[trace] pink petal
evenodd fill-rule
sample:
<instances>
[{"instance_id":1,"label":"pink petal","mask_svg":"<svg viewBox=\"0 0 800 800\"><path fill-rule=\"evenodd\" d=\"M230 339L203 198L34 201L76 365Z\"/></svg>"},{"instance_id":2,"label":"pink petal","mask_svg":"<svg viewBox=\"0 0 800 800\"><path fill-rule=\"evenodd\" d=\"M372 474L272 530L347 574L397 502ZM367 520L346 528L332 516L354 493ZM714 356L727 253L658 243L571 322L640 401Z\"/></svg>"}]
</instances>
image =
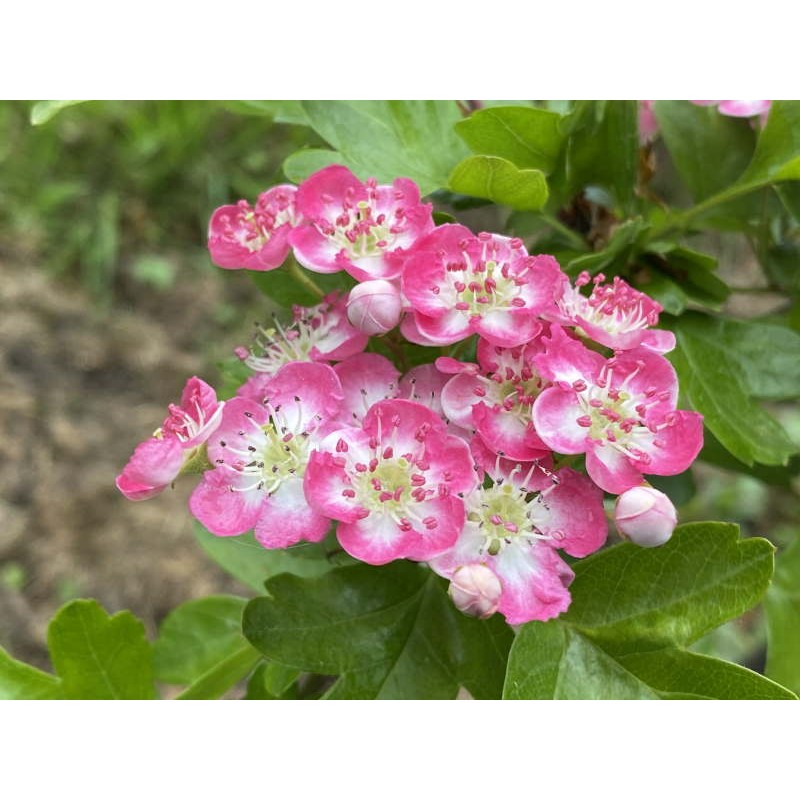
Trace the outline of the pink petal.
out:
<instances>
[{"instance_id":1,"label":"pink petal","mask_svg":"<svg viewBox=\"0 0 800 800\"><path fill-rule=\"evenodd\" d=\"M341 271L342 267L335 259L342 249L337 243L322 234L310 223L305 223L293 229L289 235L289 243L294 250L295 257L300 264L310 270L320 273L333 273Z\"/></svg>"},{"instance_id":2,"label":"pink petal","mask_svg":"<svg viewBox=\"0 0 800 800\"><path fill-rule=\"evenodd\" d=\"M575 454L585 452L587 445L586 429L577 424L577 419L585 414L575 392L553 386L544 390L534 402L532 413L535 429L540 438L548 448L563 454Z\"/></svg>"},{"instance_id":3,"label":"pink petal","mask_svg":"<svg viewBox=\"0 0 800 800\"><path fill-rule=\"evenodd\" d=\"M219 536L230 536L240 534L252 529L259 517L265 494L260 491L231 491L230 470L223 468L218 468L204 473L201 482L197 485L190 498L189 507L192 514L212 533Z\"/></svg>"},{"instance_id":4,"label":"pink petal","mask_svg":"<svg viewBox=\"0 0 800 800\"><path fill-rule=\"evenodd\" d=\"M144 500L158 494L178 476L184 462L184 451L178 439L172 436L161 438L151 438L139 444L120 475L116 479L117 488L128 500Z\"/></svg>"},{"instance_id":5,"label":"pink petal","mask_svg":"<svg viewBox=\"0 0 800 800\"><path fill-rule=\"evenodd\" d=\"M590 478L603 490L613 494L620 494L629 489L642 483L642 467L637 465L627 456L617 450L608 443L602 444L595 443L586 451L586 469Z\"/></svg>"},{"instance_id":6,"label":"pink petal","mask_svg":"<svg viewBox=\"0 0 800 800\"><path fill-rule=\"evenodd\" d=\"M513 460L532 461L547 447L535 431L532 419L526 422L519 418L516 414L497 407L491 408L482 402L473 406L472 413L474 428L489 448L495 452Z\"/></svg>"},{"instance_id":7,"label":"pink petal","mask_svg":"<svg viewBox=\"0 0 800 800\"><path fill-rule=\"evenodd\" d=\"M398 392L398 380L401 374L388 359L378 354L370 353L360 353L341 362L333 368L340 381L344 397L339 413L339 418L346 424L359 424L370 407L378 401L395 397Z\"/></svg>"},{"instance_id":8,"label":"pink petal","mask_svg":"<svg viewBox=\"0 0 800 800\"><path fill-rule=\"evenodd\" d=\"M331 452L315 451L311 454L304 478L304 492L310 506L319 513L327 517L349 523L355 523L362 515L362 508L358 502L342 493L350 489L351 482L344 468L336 463L338 459ZM349 439L348 447L354 446L353 437L343 431L340 437L338 431L333 437L345 441ZM362 431L357 432L363 435Z\"/></svg>"},{"instance_id":9,"label":"pink petal","mask_svg":"<svg viewBox=\"0 0 800 800\"><path fill-rule=\"evenodd\" d=\"M303 480L299 478L284 481L276 491L264 501L259 517L255 525L255 538L266 548L282 548L291 546L301 541L318 542L324 538L331 525L331 520L310 508L303 493Z\"/></svg>"}]
</instances>

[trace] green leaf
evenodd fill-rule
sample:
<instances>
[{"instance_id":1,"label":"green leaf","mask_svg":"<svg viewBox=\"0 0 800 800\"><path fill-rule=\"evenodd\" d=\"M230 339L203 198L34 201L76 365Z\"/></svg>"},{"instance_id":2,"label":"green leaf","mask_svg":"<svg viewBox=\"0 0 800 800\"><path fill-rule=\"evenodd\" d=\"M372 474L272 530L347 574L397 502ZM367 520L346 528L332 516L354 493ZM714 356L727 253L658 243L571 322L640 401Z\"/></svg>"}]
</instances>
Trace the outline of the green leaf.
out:
<instances>
[{"instance_id":1,"label":"green leaf","mask_svg":"<svg viewBox=\"0 0 800 800\"><path fill-rule=\"evenodd\" d=\"M239 597L222 595L206 597L184 603L169 613L160 627L159 636L154 645L154 656L153 661L156 680L161 682L185 685L192 683L217 664L247 644L241 632L241 617L247 600Z\"/></svg>"},{"instance_id":2,"label":"green leaf","mask_svg":"<svg viewBox=\"0 0 800 800\"><path fill-rule=\"evenodd\" d=\"M688 645L709 631L755 605L767 589L773 568L773 546L765 539L740 539L737 525L715 522L681 524L668 543L658 548L643 548L627 543L606 549L573 565L576 577L571 587L572 604L564 620L617 654L640 650L645 642L649 649Z\"/></svg>"},{"instance_id":3,"label":"green leaf","mask_svg":"<svg viewBox=\"0 0 800 800\"><path fill-rule=\"evenodd\" d=\"M300 100L227 100L222 103L231 111L241 114L256 116L263 116L272 118L275 122L302 125L309 125L308 121Z\"/></svg>"},{"instance_id":4,"label":"green leaf","mask_svg":"<svg viewBox=\"0 0 800 800\"><path fill-rule=\"evenodd\" d=\"M14 659L0 646L0 700L8 700L23 699L27 700L46 699L59 699L61 695L60 681L52 675L37 669L25 663Z\"/></svg>"},{"instance_id":5,"label":"green leaf","mask_svg":"<svg viewBox=\"0 0 800 800\"><path fill-rule=\"evenodd\" d=\"M263 591L264 580L284 572L306 577L323 575L332 569L334 565L327 557L327 552L324 544L302 543L290 548L278 550L268 550L258 543L251 532L235 537L219 537L209 533L200 523L195 523L194 529L196 538L205 552L225 570L244 584L259 593Z\"/></svg>"},{"instance_id":6,"label":"green leaf","mask_svg":"<svg viewBox=\"0 0 800 800\"><path fill-rule=\"evenodd\" d=\"M110 617L95 600L75 600L60 609L50 623L47 637L51 660L61 680L64 697L71 699L152 699L156 697L153 681L152 654L142 623L129 611L122 611Z\"/></svg>"},{"instance_id":7,"label":"green leaf","mask_svg":"<svg viewBox=\"0 0 800 800\"><path fill-rule=\"evenodd\" d=\"M617 227L603 249L597 252L582 254L568 263L565 268L568 275L575 276L584 270L593 275L603 270L614 275L624 271L639 249L650 226L642 217L636 217L626 221Z\"/></svg>"},{"instance_id":8,"label":"green leaf","mask_svg":"<svg viewBox=\"0 0 800 800\"><path fill-rule=\"evenodd\" d=\"M261 655L250 644L246 644L237 650L231 653L200 676L174 699L183 700L216 699L222 696L239 682L249 675L261 659Z\"/></svg>"},{"instance_id":9,"label":"green leaf","mask_svg":"<svg viewBox=\"0 0 800 800\"><path fill-rule=\"evenodd\" d=\"M561 115L536 108L514 106L486 108L475 112L455 125L455 130L475 154L495 156L508 160L519 168L539 169L547 175L555 166L564 139L559 127Z\"/></svg>"},{"instance_id":10,"label":"green leaf","mask_svg":"<svg viewBox=\"0 0 800 800\"><path fill-rule=\"evenodd\" d=\"M768 646L767 651L766 673L768 677L785 685L797 693L800 692L800 540L794 542L786 551L778 554L774 579L764 600L764 608L766 616Z\"/></svg>"},{"instance_id":11,"label":"green leaf","mask_svg":"<svg viewBox=\"0 0 800 800\"><path fill-rule=\"evenodd\" d=\"M344 163L361 178L375 177L379 182L389 183L398 177L410 178L418 183L424 195L447 185L448 177L454 166L469 153L452 128L462 116L455 101L392 100L387 101L302 101L302 107L315 131L341 154Z\"/></svg>"},{"instance_id":12,"label":"green leaf","mask_svg":"<svg viewBox=\"0 0 800 800\"><path fill-rule=\"evenodd\" d=\"M695 302L711 308L718 308L730 296L730 288L715 273L717 266L717 260L703 253L679 246L670 246L663 254L665 264L664 268L683 290L688 298Z\"/></svg>"},{"instance_id":13,"label":"green leaf","mask_svg":"<svg viewBox=\"0 0 800 800\"><path fill-rule=\"evenodd\" d=\"M30 118L31 125L37 126L45 124L63 110L71 106L84 103L89 101L83 100L42 100L34 103L31 109Z\"/></svg>"},{"instance_id":14,"label":"green leaf","mask_svg":"<svg viewBox=\"0 0 800 800\"><path fill-rule=\"evenodd\" d=\"M790 488L794 477L800 474L800 457L794 456L790 459L786 467L768 466L755 464L749 467L733 456L713 435L706 431L704 437L704 445L699 456L701 460L721 468L750 476L770 485Z\"/></svg>"},{"instance_id":15,"label":"green leaf","mask_svg":"<svg viewBox=\"0 0 800 800\"><path fill-rule=\"evenodd\" d=\"M591 185L598 185L610 192L618 206L629 213L633 210L635 188L637 179L639 151L638 128L638 101L581 101L576 104L574 112L564 120L562 127L568 134L565 155L565 190L570 195Z\"/></svg>"},{"instance_id":16,"label":"green leaf","mask_svg":"<svg viewBox=\"0 0 800 800\"><path fill-rule=\"evenodd\" d=\"M775 181L800 179L800 101L781 101L777 100L772 102L766 126L760 134L752 161L739 181L742 185L754 184L763 185Z\"/></svg>"},{"instance_id":17,"label":"green leaf","mask_svg":"<svg viewBox=\"0 0 800 800\"><path fill-rule=\"evenodd\" d=\"M478 155L467 158L456 166L449 178L449 186L453 191L472 196L484 198L517 210L540 210L545 204L548 197L547 183L543 172L537 169L519 169L512 163L502 158Z\"/></svg>"},{"instance_id":18,"label":"green leaf","mask_svg":"<svg viewBox=\"0 0 800 800\"><path fill-rule=\"evenodd\" d=\"M751 465L754 461L769 465L786 465L790 456L797 451L785 431L778 422L751 399L744 375L735 357L724 344L698 336L695 328L682 317L676 326L677 348L669 356L680 378L681 391L693 408L704 415L704 423L729 452L746 464Z\"/></svg>"},{"instance_id":19,"label":"green leaf","mask_svg":"<svg viewBox=\"0 0 800 800\"><path fill-rule=\"evenodd\" d=\"M296 699L297 695L296 680L300 674L299 671L284 667L273 662L267 662L259 665L249 680L245 700L265 700ZM275 681L276 674L280 676L281 680Z\"/></svg>"},{"instance_id":20,"label":"green leaf","mask_svg":"<svg viewBox=\"0 0 800 800\"><path fill-rule=\"evenodd\" d=\"M245 608L244 632L253 645L273 661L304 671L341 676L327 696L331 698L453 698L462 685L477 698L500 697L511 630L498 618L483 622L466 617L457 612L444 591L444 582L424 567L406 562L396 562L381 568L359 565L339 569L315 580L302 580L293 576L279 576L267 582L269 597L255 599Z\"/></svg>"},{"instance_id":21,"label":"green leaf","mask_svg":"<svg viewBox=\"0 0 800 800\"><path fill-rule=\"evenodd\" d=\"M291 261L294 257L290 254L286 263L276 269L264 272L250 270L249 277L261 292L276 303L290 309L294 304L308 306L319 304L321 300L319 294L307 283L302 280L303 277L308 278L320 290L325 294L335 291L348 291L356 282L344 271L328 274L310 274Z\"/></svg>"},{"instance_id":22,"label":"green leaf","mask_svg":"<svg viewBox=\"0 0 800 800\"><path fill-rule=\"evenodd\" d=\"M760 675L734 664L672 648L620 656L607 653L596 642L558 620L546 623L534 622L523 626L516 638L509 657L508 675L504 693L505 699L617 699L796 699L792 693Z\"/></svg>"},{"instance_id":23,"label":"green leaf","mask_svg":"<svg viewBox=\"0 0 800 800\"><path fill-rule=\"evenodd\" d=\"M317 171L329 165L343 163L341 154L333 150L313 148L308 148L297 151L285 159L283 163L283 171L288 180L298 184Z\"/></svg>"},{"instance_id":24,"label":"green leaf","mask_svg":"<svg viewBox=\"0 0 800 800\"><path fill-rule=\"evenodd\" d=\"M663 139L678 172L695 201L700 201L731 185L741 176L751 159L755 149L756 136L748 121L725 116L719 113L716 107L699 107L687 101L658 101L655 105L655 112Z\"/></svg>"}]
</instances>

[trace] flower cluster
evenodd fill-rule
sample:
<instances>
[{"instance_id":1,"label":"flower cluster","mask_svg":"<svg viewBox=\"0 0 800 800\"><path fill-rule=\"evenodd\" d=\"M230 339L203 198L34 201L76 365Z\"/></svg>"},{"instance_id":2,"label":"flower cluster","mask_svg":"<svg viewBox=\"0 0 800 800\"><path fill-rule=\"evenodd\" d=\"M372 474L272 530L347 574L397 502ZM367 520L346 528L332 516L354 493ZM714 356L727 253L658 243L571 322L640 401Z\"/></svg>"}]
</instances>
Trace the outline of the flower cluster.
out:
<instances>
[{"instance_id":1,"label":"flower cluster","mask_svg":"<svg viewBox=\"0 0 800 800\"><path fill-rule=\"evenodd\" d=\"M702 446L702 416L677 409L678 378L663 354L674 348L674 335L657 328L661 306L620 278L582 273L571 283L553 256L528 254L523 241L450 223L437 227L414 182L400 178L389 185L361 181L342 165L319 170L298 187L280 185L262 194L254 207L245 201L216 210L209 228L211 258L223 268L273 270L292 252L299 265L318 273L346 272L355 284L348 293L332 293L314 307L295 307L290 323L259 327L254 345L235 351L252 372L233 398L219 403L212 388L193 377L162 427L137 449L116 483L127 498L139 501L159 492L182 472L203 472L189 502L191 513L213 534L233 537L251 530L266 549L322 540L335 524L339 545L355 559L377 566L400 558L423 562L450 581L450 596L462 611L482 618L499 611L510 624L549 619L568 609L573 572L560 553L579 559L601 548L608 537L604 493L615 495L620 533L646 546L664 543L677 521L668 498L647 485L645 476L679 474L691 464ZM372 337L388 335L392 352L403 352L403 340L436 348L430 362L404 371L374 349Z\"/></svg>"}]
</instances>

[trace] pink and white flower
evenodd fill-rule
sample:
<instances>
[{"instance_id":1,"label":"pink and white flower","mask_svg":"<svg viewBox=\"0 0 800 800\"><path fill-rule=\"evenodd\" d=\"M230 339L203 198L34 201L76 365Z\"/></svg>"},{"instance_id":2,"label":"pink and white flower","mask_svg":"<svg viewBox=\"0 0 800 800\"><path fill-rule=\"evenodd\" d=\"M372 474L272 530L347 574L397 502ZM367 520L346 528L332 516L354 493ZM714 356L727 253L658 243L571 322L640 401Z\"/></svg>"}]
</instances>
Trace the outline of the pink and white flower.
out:
<instances>
[{"instance_id":1,"label":"pink and white flower","mask_svg":"<svg viewBox=\"0 0 800 800\"><path fill-rule=\"evenodd\" d=\"M486 619L494 614L497 610L502 592L502 585L494 572L483 564L471 564L456 568L448 588L448 593L456 608L469 616Z\"/></svg>"},{"instance_id":2,"label":"pink and white flower","mask_svg":"<svg viewBox=\"0 0 800 800\"><path fill-rule=\"evenodd\" d=\"M617 494L642 483L642 474L675 475L688 468L703 445L702 416L695 412L676 410L678 384L674 370L665 358L645 348L625 351L608 360L569 337L562 329L553 324L545 353L534 358L539 374L554 383L540 394L533 405L533 420L538 435L548 447L562 454L586 453L586 469L593 481L606 491Z\"/></svg>"},{"instance_id":3,"label":"pink and white flower","mask_svg":"<svg viewBox=\"0 0 800 800\"><path fill-rule=\"evenodd\" d=\"M254 345L250 348L237 348L237 355L258 374L249 379L240 389L238 394L260 402L269 379L285 364L297 361L327 362L343 360L364 350L369 340L367 335L353 327L348 321L346 311L347 297L333 293L326 296L320 304L311 307L293 306L293 320L284 328L275 316L271 328L258 327Z\"/></svg>"},{"instance_id":4,"label":"pink and white flower","mask_svg":"<svg viewBox=\"0 0 800 800\"><path fill-rule=\"evenodd\" d=\"M571 555L582 557L600 548L607 537L607 525L602 503L602 492L585 477L567 468L560 470L543 490L535 490L530 484L532 480L539 486L539 468L533 464L528 473L515 472L511 479L498 481L489 487L482 486L466 496L467 518L463 531L452 549L431 560L430 566L439 574L454 581L462 568L481 565L491 570L500 581L501 591L497 609L511 625L553 618L567 609L571 599L567 588L575 575L555 550L561 548Z\"/></svg>"},{"instance_id":5,"label":"pink and white flower","mask_svg":"<svg viewBox=\"0 0 800 800\"><path fill-rule=\"evenodd\" d=\"M327 273L345 270L359 281L396 278L400 275L407 251L423 236L433 229L432 205L420 203L420 190L412 180L398 177L391 185L378 185L373 178L363 182L344 166L332 165L313 174L298 187L297 207L304 219L291 233L289 239L298 262L312 271Z\"/></svg>"},{"instance_id":6,"label":"pink and white flower","mask_svg":"<svg viewBox=\"0 0 800 800\"><path fill-rule=\"evenodd\" d=\"M286 547L302 540L320 541L330 528L330 519L308 506L303 489L303 479L311 451L331 427L331 421L338 414L343 395L339 380L331 367L321 364L297 362L284 365L269 383L262 403L239 396L227 402L220 426L208 442L208 456L215 469L206 472L190 498L190 511L209 531L220 536L233 536L254 529L256 539L266 548Z\"/></svg>"},{"instance_id":7,"label":"pink and white flower","mask_svg":"<svg viewBox=\"0 0 800 800\"><path fill-rule=\"evenodd\" d=\"M289 252L289 233L299 218L295 204L296 187L291 185L279 185L259 195L254 208L244 199L233 205L225 205L215 210L209 223L208 244L212 260L218 266L229 269L249 269L259 271L267 271L280 267Z\"/></svg>"},{"instance_id":8,"label":"pink and white flower","mask_svg":"<svg viewBox=\"0 0 800 800\"><path fill-rule=\"evenodd\" d=\"M475 430L484 443L495 453L513 460L530 461L542 457L548 448L535 431L531 409L536 398L547 384L538 373L533 358L544 350L538 337L523 346L511 348L498 347L483 339L479 340L477 348L478 365L460 363L447 358L437 359L437 367L443 371L461 370L446 385L442 393L442 404L446 417L453 423L469 430Z\"/></svg>"},{"instance_id":9,"label":"pink and white flower","mask_svg":"<svg viewBox=\"0 0 800 800\"><path fill-rule=\"evenodd\" d=\"M400 373L388 358L374 353L362 353L349 357L333 367L340 381L344 397L338 416L342 424L360 427L365 416L373 405L382 400L395 398L398 394Z\"/></svg>"},{"instance_id":10,"label":"pink and white flower","mask_svg":"<svg viewBox=\"0 0 800 800\"><path fill-rule=\"evenodd\" d=\"M138 445L122 472L116 479L116 486L128 500L143 500L157 495L177 478L185 464L197 454L198 449L209 437L219 425L222 417L224 402L218 402L214 389L199 378L193 377L186 382L179 405L169 404L169 415L152 437Z\"/></svg>"},{"instance_id":11,"label":"pink and white flower","mask_svg":"<svg viewBox=\"0 0 800 800\"><path fill-rule=\"evenodd\" d=\"M660 353L668 352L675 347L675 337L672 332L663 330L651 330L658 322L663 307L647 295L635 289L618 276L606 284L605 277L601 272L592 279L588 272L581 272L573 286L564 278L562 292L556 301L557 313L548 315L550 319L564 325L575 326L578 333L614 350L628 350L641 346ZM580 288L592 282L593 286L591 294L587 297L580 292Z\"/></svg>"},{"instance_id":12,"label":"pink and white flower","mask_svg":"<svg viewBox=\"0 0 800 800\"><path fill-rule=\"evenodd\" d=\"M716 105L720 113L724 115L736 117L746 117L761 116L762 120L765 120L771 107L772 100L692 100L692 104L703 106L711 106Z\"/></svg>"},{"instance_id":13,"label":"pink and white flower","mask_svg":"<svg viewBox=\"0 0 800 800\"><path fill-rule=\"evenodd\" d=\"M540 328L539 314L553 305L562 275L557 262L550 256L528 256L521 240L485 233L476 236L463 225L447 224L439 227L419 242L406 262L402 279L402 290L415 312L415 326L423 338L441 345L451 344L477 333L500 347L514 347L524 344L536 335Z\"/></svg>"},{"instance_id":14,"label":"pink and white flower","mask_svg":"<svg viewBox=\"0 0 800 800\"><path fill-rule=\"evenodd\" d=\"M614 514L615 523L621 535L638 545L645 547L654 547L662 545L669 540L677 523L677 512L670 498L662 492L648 485L632 487L618 497L615 503Z\"/></svg>"},{"instance_id":15,"label":"pink and white flower","mask_svg":"<svg viewBox=\"0 0 800 800\"><path fill-rule=\"evenodd\" d=\"M464 524L464 503L458 494L473 489L477 482L474 466L467 443L448 434L444 422L430 409L409 400L391 399L374 404L363 419L363 429L344 428L330 434L311 456L305 476L306 494L313 508L323 515L339 520L338 537L341 545L351 555L370 564L383 564L401 557L421 561L437 555L453 545Z\"/></svg>"}]
</instances>

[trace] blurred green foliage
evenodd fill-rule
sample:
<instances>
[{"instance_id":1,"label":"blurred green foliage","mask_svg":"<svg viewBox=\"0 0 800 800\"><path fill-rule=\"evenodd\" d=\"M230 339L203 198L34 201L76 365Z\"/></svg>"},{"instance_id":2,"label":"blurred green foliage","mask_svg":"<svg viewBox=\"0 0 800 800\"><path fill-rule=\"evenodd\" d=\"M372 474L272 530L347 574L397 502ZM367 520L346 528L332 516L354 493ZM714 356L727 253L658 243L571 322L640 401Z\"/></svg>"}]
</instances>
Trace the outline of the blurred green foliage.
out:
<instances>
[{"instance_id":1,"label":"blurred green foliage","mask_svg":"<svg viewBox=\"0 0 800 800\"><path fill-rule=\"evenodd\" d=\"M223 103L195 101L97 101L62 107L48 119L42 119L42 104L8 101L0 103L0 248L34 258L54 273L76 275L100 303L110 303L123 272L154 289L169 288L176 272L173 260L195 252L208 264L204 246L208 218L215 207L242 197L253 198L268 186L281 180L281 163L288 154L316 139L307 127L273 123L270 117L245 115ZM37 108L36 122L47 124L31 125L32 109Z\"/></svg>"}]
</instances>

